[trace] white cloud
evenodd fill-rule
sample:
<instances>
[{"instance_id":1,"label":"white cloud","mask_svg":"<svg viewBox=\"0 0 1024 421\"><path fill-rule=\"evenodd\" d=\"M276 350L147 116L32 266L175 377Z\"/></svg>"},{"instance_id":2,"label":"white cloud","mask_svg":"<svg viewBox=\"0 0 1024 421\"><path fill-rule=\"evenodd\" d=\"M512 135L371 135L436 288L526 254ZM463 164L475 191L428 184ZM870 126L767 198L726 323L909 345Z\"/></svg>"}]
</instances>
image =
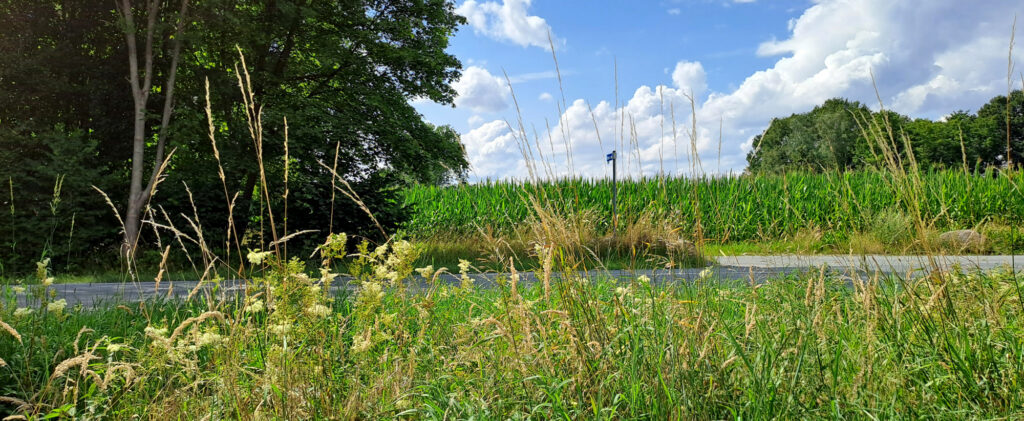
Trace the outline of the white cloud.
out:
<instances>
[{"instance_id":1,"label":"white cloud","mask_svg":"<svg viewBox=\"0 0 1024 421\"><path fill-rule=\"evenodd\" d=\"M966 7L958 0L930 0L926 2L893 2L889 0L818 0L791 23L788 37L762 43L757 50L760 56L779 56L771 66L750 75L728 92L711 92L699 98L695 112L698 123L695 144L706 172L722 171L742 171L753 136L762 132L772 118L807 111L831 97L842 97L876 106L872 75L888 108L916 117L939 118L956 109L976 109L993 96L1006 92L1007 43L1013 14L1024 14L1024 5L1011 0L994 0L981 7ZM592 111L582 99L572 102L551 130L551 144L546 133L539 134L544 156L555 175L605 176L609 173L602 156L615 147L622 158L620 169L627 175L654 174L659 171L688 173L690 154L690 106L683 92L707 90L706 75L700 62L679 61L672 73L673 86L640 86L624 104L597 103ZM502 121L493 121L472 132L478 154L470 156L479 177L523 176L522 148ZM518 163L515 171L479 159ZM672 134L673 109L677 135ZM719 158L719 135L723 141ZM571 149L571 160L564 156Z\"/></svg>"},{"instance_id":2,"label":"white cloud","mask_svg":"<svg viewBox=\"0 0 1024 421\"><path fill-rule=\"evenodd\" d=\"M476 127L483 123L485 119L482 117L478 115L474 114L467 121L468 125L471 127Z\"/></svg>"},{"instance_id":3,"label":"white cloud","mask_svg":"<svg viewBox=\"0 0 1024 421\"><path fill-rule=\"evenodd\" d=\"M514 75L509 76L510 82L515 84L523 82L528 82L549 79L557 79L560 73L552 70L550 71L533 72ZM562 77L574 74L576 72L569 70L563 70L561 73Z\"/></svg>"},{"instance_id":4,"label":"white cloud","mask_svg":"<svg viewBox=\"0 0 1024 421\"><path fill-rule=\"evenodd\" d=\"M471 166L472 176L479 178L507 178L512 177L525 178L525 164L521 154L510 153L517 148L516 138L509 132L507 124L502 120L493 120L461 135L461 140L466 150Z\"/></svg>"},{"instance_id":5,"label":"white cloud","mask_svg":"<svg viewBox=\"0 0 1024 421\"><path fill-rule=\"evenodd\" d=\"M672 73L673 84L677 87L686 91L692 91L694 98L700 98L707 88L706 75L705 71L700 62L679 61Z\"/></svg>"},{"instance_id":6,"label":"white cloud","mask_svg":"<svg viewBox=\"0 0 1024 421\"><path fill-rule=\"evenodd\" d=\"M464 16L477 34L481 34L497 40L508 41L524 47L533 46L550 50L549 33L556 46L562 42L554 36L554 32L544 19L538 16L528 14L527 10L530 6L532 0L503 0L500 4L495 1L484 1L468 0L454 10L458 14Z\"/></svg>"},{"instance_id":7,"label":"white cloud","mask_svg":"<svg viewBox=\"0 0 1024 421\"><path fill-rule=\"evenodd\" d=\"M548 92L544 92L539 95L538 99L542 101L551 101L553 100L553 96L549 93Z\"/></svg>"},{"instance_id":8,"label":"white cloud","mask_svg":"<svg viewBox=\"0 0 1024 421\"><path fill-rule=\"evenodd\" d=\"M464 70L460 79L452 85L457 93L455 100L456 107L465 108L478 113L492 113L502 111L508 107L507 99L509 95L509 89L506 82L502 79L492 75L484 68L472 66Z\"/></svg>"},{"instance_id":9,"label":"white cloud","mask_svg":"<svg viewBox=\"0 0 1024 421\"><path fill-rule=\"evenodd\" d=\"M667 12L670 15L680 15L681 13L681 9L679 8L670 8L672 9L668 9Z\"/></svg>"}]
</instances>

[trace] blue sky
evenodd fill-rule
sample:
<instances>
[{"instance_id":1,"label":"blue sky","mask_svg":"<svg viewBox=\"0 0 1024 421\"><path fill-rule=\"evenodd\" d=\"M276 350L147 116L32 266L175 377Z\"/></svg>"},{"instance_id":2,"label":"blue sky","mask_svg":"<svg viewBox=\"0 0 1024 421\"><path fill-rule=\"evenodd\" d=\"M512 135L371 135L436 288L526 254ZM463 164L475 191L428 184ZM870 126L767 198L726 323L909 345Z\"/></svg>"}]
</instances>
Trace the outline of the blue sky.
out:
<instances>
[{"instance_id":1,"label":"blue sky","mask_svg":"<svg viewBox=\"0 0 1024 421\"><path fill-rule=\"evenodd\" d=\"M454 108L423 101L413 101L429 122L451 125L460 132L472 165L471 179L610 175L602 156L613 149L620 150L622 172L632 176L690 172L694 148L705 173L742 172L751 138L765 129L772 118L807 111L830 97L846 97L878 107L870 77L873 73L885 106L914 117L937 118L957 109L975 110L992 96L1006 92L1007 55L1013 16L1024 12L1024 6L1015 1L993 0L978 3L955 0L656 0L650 1L572 0L458 0L456 11L469 19L452 41L449 51L463 62L463 77L454 85L459 94ZM562 78L560 90L547 34L552 36Z\"/></svg>"}]
</instances>

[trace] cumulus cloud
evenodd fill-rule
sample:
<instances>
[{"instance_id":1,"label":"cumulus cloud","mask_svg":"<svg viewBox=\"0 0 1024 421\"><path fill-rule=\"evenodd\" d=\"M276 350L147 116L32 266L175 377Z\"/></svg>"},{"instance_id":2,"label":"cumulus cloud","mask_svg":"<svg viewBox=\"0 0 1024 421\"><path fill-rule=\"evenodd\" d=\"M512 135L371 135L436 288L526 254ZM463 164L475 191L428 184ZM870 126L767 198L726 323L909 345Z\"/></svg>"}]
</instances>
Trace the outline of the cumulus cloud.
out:
<instances>
[{"instance_id":1,"label":"cumulus cloud","mask_svg":"<svg viewBox=\"0 0 1024 421\"><path fill-rule=\"evenodd\" d=\"M472 66L464 70L460 79L452 85L457 93L455 100L456 107L465 108L477 113L492 113L502 111L508 107L509 88L504 80L491 74L484 68Z\"/></svg>"},{"instance_id":2,"label":"cumulus cloud","mask_svg":"<svg viewBox=\"0 0 1024 421\"><path fill-rule=\"evenodd\" d=\"M788 37L764 42L757 49L758 55L777 58L773 65L749 75L730 92L711 92L699 97L694 114L699 125L690 128L690 107L684 93L708 90L703 66L699 62L679 61L672 73L672 86L640 86L625 103L613 104L603 101L591 107L581 99L571 102L549 134L541 132L539 143L554 175L607 176L608 170L601 157L612 149L619 149L624 174L688 173L692 149L696 149L706 172L742 171L752 138L766 128L772 118L807 111L831 97L844 97L877 107L875 84L888 108L916 117L938 118L956 109L976 109L993 96L1006 92L1007 47L1013 14L1024 14L1024 5L1010 0L994 0L981 7L967 7L958 0L930 0L926 2L893 2L889 0L819 0L791 22ZM477 150L487 152L470 157L480 177L522 176L521 171L513 172L475 159L496 159L500 162L522 162L523 148L502 121L491 122L470 133Z\"/></svg>"},{"instance_id":3,"label":"cumulus cloud","mask_svg":"<svg viewBox=\"0 0 1024 421\"><path fill-rule=\"evenodd\" d=\"M672 73L672 80L676 88L692 91L694 97L697 98L701 97L707 88L706 75L705 71L700 62L679 61Z\"/></svg>"},{"instance_id":4,"label":"cumulus cloud","mask_svg":"<svg viewBox=\"0 0 1024 421\"><path fill-rule=\"evenodd\" d=\"M484 1L468 0L454 10L458 14L464 16L477 34L481 34L497 40L510 42L525 47L531 46L550 49L549 32L556 45L560 43L546 20L538 16L528 14L527 10L530 6L532 0L504 0L500 3L493 1Z\"/></svg>"},{"instance_id":5,"label":"cumulus cloud","mask_svg":"<svg viewBox=\"0 0 1024 421\"><path fill-rule=\"evenodd\" d=\"M544 92L539 95L538 99L542 101L551 101L553 100L553 96L549 93L548 92Z\"/></svg>"}]
</instances>

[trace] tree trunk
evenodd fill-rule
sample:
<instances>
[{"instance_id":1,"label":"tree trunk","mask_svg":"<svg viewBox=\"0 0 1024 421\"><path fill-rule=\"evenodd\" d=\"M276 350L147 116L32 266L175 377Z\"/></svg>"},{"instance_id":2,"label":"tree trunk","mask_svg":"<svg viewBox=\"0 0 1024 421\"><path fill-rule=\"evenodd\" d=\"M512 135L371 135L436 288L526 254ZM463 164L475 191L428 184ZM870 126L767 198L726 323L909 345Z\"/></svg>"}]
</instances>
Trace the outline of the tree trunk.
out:
<instances>
[{"instance_id":1,"label":"tree trunk","mask_svg":"<svg viewBox=\"0 0 1024 421\"><path fill-rule=\"evenodd\" d=\"M142 214L160 180L160 174L163 168L166 142L166 130L170 122L173 109L173 94L177 68L181 50L181 42L189 0L182 0L179 16L172 42L171 61L164 91L165 97L151 176L144 185L143 181L145 154L146 128L147 124L146 114L152 83L154 54L153 49L153 42L159 8L159 0L147 0L146 9L145 47L143 52L144 68L139 70L139 56L136 36L137 32L131 0L120 0L117 7L124 21L123 28L128 52L129 66L129 81L132 91L134 114L134 130L132 140L132 154L131 177L123 228L124 236L121 252L123 257L130 259L134 257L140 237Z\"/></svg>"},{"instance_id":2,"label":"tree trunk","mask_svg":"<svg viewBox=\"0 0 1024 421\"><path fill-rule=\"evenodd\" d=\"M244 180L244 185L236 211L234 215L236 227L238 228L238 234L242 237L236 240L241 241L244 239L248 229L252 214L253 192L255 188L258 175L251 171L247 171Z\"/></svg>"}]
</instances>

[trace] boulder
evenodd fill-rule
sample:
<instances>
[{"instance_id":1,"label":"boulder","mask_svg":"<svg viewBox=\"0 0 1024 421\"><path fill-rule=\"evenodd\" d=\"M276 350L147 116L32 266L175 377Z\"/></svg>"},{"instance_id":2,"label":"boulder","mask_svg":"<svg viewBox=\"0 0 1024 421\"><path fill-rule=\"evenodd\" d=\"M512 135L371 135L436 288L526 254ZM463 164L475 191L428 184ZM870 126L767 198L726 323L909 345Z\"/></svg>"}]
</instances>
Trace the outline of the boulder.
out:
<instances>
[{"instance_id":1,"label":"boulder","mask_svg":"<svg viewBox=\"0 0 1024 421\"><path fill-rule=\"evenodd\" d=\"M939 240L942 245L948 247L958 250L967 250L980 251L986 242L985 236L975 230L969 229L964 230L957 230L945 232L939 236Z\"/></svg>"}]
</instances>

